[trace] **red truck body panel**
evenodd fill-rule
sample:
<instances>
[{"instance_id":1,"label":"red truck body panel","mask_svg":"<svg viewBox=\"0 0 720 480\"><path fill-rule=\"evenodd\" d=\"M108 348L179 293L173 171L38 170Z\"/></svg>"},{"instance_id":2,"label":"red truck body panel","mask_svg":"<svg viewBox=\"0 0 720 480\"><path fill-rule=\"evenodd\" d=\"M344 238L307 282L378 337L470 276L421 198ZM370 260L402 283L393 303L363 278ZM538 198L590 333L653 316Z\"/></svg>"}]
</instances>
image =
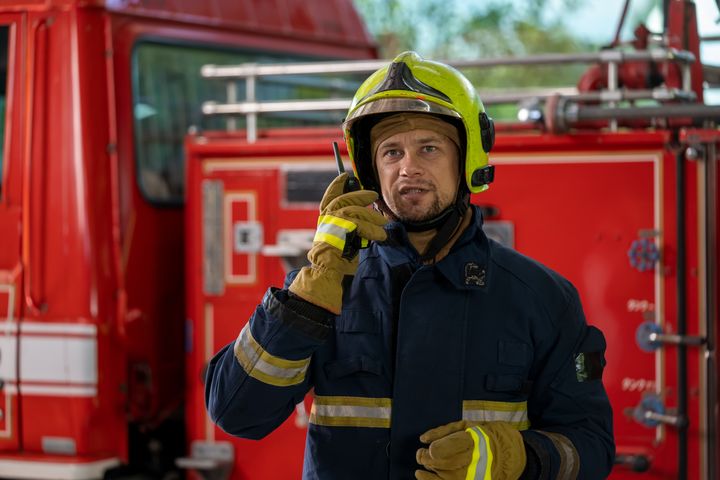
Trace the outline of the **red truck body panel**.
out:
<instances>
[{"instance_id":1,"label":"red truck body panel","mask_svg":"<svg viewBox=\"0 0 720 480\"><path fill-rule=\"evenodd\" d=\"M69 1L0 2L0 25L7 25L8 60L0 205L0 478L97 478L109 467L133 460L136 438L154 431L169 420L181 425L185 379L184 222L182 204L164 205L152 204L138 187L138 177L134 90L136 51L140 44L185 45L309 58L364 59L375 57L375 48L350 1L173 1L169 2ZM177 441L182 445L184 434L179 430Z\"/></svg>"},{"instance_id":2,"label":"red truck body panel","mask_svg":"<svg viewBox=\"0 0 720 480\"><path fill-rule=\"evenodd\" d=\"M667 147L671 132L589 133L567 135L500 133L490 159L496 166L496 179L489 190L471 198L493 215L486 218L486 230L523 253L539 260L574 282L580 293L588 322L602 328L608 341L605 383L615 414L614 423L618 453L647 455L652 465L644 478L667 479L677 477L677 433L667 426L650 428L634 420L632 413L647 394L657 394L670 410L677 402L677 372L675 348L644 352L636 342L636 329L647 320L657 321L667 332L677 329L675 153ZM296 478L302 461L305 429L297 412L277 431L259 442L232 439L211 425L202 413L203 393L201 373L210 357L238 334L269 285L280 286L294 252L282 248L282 237L295 230L299 238L311 239L317 214L317 202L295 203L288 200L292 172L302 170L330 176L335 168L330 143L341 139L341 132L289 131L248 144L242 137L189 137L187 224L188 314L192 324L192 346L188 358L188 423L194 425L190 438L232 442L237 453L233 472L239 478ZM698 164L687 163L687 253L688 335L698 335L706 327L698 305L699 237ZM689 478L699 478L703 454L701 429L708 407L701 396L707 386L700 371L702 359L697 349L689 351ZM647 238L659 248L660 258L655 266L643 272L632 266L628 254L635 241ZM246 245L232 237L255 221L262 232ZM207 268L215 248L223 250L220 270ZM611 478L633 478L638 474L618 465ZM217 222L223 239L207 235L208 222ZM213 275L220 275L221 288L208 293L208 282ZM294 466L280 474L277 457Z\"/></svg>"}]
</instances>

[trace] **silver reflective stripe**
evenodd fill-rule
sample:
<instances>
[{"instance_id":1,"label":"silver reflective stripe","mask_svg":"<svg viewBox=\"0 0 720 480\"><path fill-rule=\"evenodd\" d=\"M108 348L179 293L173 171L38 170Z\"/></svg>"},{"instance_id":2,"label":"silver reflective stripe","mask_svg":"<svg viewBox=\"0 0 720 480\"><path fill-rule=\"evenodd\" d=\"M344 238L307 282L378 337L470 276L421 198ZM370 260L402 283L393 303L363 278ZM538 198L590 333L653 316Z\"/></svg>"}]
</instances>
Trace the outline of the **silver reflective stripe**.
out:
<instances>
[{"instance_id":1,"label":"silver reflective stripe","mask_svg":"<svg viewBox=\"0 0 720 480\"><path fill-rule=\"evenodd\" d=\"M475 470L474 476L471 478L474 480L484 480L491 479L489 469L492 463L490 448L486 436L482 430L478 426L470 428L474 432L473 438L476 443L475 447L476 451L473 457L473 464L476 458L478 464L469 466Z\"/></svg>"},{"instance_id":2,"label":"silver reflective stripe","mask_svg":"<svg viewBox=\"0 0 720 480\"><path fill-rule=\"evenodd\" d=\"M560 464L557 477L556 478L560 480L571 479L576 479L579 472L579 456L577 450L569 439L564 435L557 433L537 430L537 432L547 436L552 442L560 456Z\"/></svg>"},{"instance_id":3,"label":"silver reflective stripe","mask_svg":"<svg viewBox=\"0 0 720 480\"><path fill-rule=\"evenodd\" d=\"M519 430L527 430L530 426L527 411L527 402L505 402L481 400L467 400L463 402L463 419L469 421L485 422L500 421L507 422Z\"/></svg>"},{"instance_id":4,"label":"silver reflective stripe","mask_svg":"<svg viewBox=\"0 0 720 480\"><path fill-rule=\"evenodd\" d=\"M351 221L331 215L321 215L318 219L318 224L315 236L313 242L324 242L340 250L344 250L348 232L354 231L358 226Z\"/></svg>"},{"instance_id":5,"label":"silver reflective stripe","mask_svg":"<svg viewBox=\"0 0 720 480\"><path fill-rule=\"evenodd\" d=\"M317 228L317 232L332 235L339 238L345 240L348 230L340 226L329 223L320 223Z\"/></svg>"},{"instance_id":6,"label":"silver reflective stripe","mask_svg":"<svg viewBox=\"0 0 720 480\"><path fill-rule=\"evenodd\" d=\"M272 355L262 348L253 337L248 324L246 324L237 339L234 346L235 357L248 375L265 383L277 386L288 386L300 384L304 381L306 372L310 363L310 358L298 360L288 360Z\"/></svg>"},{"instance_id":7,"label":"silver reflective stripe","mask_svg":"<svg viewBox=\"0 0 720 480\"><path fill-rule=\"evenodd\" d=\"M374 407L330 405L316 405L314 411L318 415L322 416L345 417L387 418L390 418L391 411L390 407Z\"/></svg>"},{"instance_id":8,"label":"silver reflective stripe","mask_svg":"<svg viewBox=\"0 0 720 480\"><path fill-rule=\"evenodd\" d=\"M391 416L391 399L386 398L337 396L315 396L310 417L310 424L339 427L362 427L389 428Z\"/></svg>"}]
</instances>

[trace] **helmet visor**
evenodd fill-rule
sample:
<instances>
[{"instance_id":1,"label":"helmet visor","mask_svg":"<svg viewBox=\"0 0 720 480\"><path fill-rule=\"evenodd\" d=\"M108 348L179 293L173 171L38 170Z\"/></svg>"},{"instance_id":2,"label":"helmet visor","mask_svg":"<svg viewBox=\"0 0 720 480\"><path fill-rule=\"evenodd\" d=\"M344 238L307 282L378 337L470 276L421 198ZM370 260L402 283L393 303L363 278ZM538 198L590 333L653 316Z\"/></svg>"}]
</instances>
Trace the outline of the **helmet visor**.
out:
<instances>
[{"instance_id":1,"label":"helmet visor","mask_svg":"<svg viewBox=\"0 0 720 480\"><path fill-rule=\"evenodd\" d=\"M356 119L369 115L384 113L399 112L429 113L433 114L444 115L456 118L461 118L459 113L436 103L416 98L381 98L358 107L349 114L343 125L344 128L348 129Z\"/></svg>"}]
</instances>

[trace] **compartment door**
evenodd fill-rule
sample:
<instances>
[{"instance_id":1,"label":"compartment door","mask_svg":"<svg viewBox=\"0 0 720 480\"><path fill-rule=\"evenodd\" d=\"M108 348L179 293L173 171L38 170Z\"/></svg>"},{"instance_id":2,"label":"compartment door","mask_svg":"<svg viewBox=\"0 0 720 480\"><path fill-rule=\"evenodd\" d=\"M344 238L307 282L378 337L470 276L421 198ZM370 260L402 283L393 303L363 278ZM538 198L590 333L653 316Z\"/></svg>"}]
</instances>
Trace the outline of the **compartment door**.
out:
<instances>
[{"instance_id":1,"label":"compartment door","mask_svg":"<svg viewBox=\"0 0 720 480\"><path fill-rule=\"evenodd\" d=\"M206 161L201 170L206 174L199 180L197 222L202 232L192 233L198 237L201 274L194 283L200 292L198 304L193 307L193 360L195 372L191 372L191 378L197 378L212 355L237 336L270 286L282 287L287 272L304 264L307 251L311 246L317 220L319 202L326 187L336 174L332 164L288 164L277 158L264 165L262 160L248 161ZM233 438L222 432L207 420L190 419L197 430L190 436L208 442L230 442L235 453L235 472L239 478L300 478L311 399L309 396L283 424L261 442ZM198 385L197 391L191 394L201 407L201 390Z\"/></svg>"},{"instance_id":2,"label":"compartment door","mask_svg":"<svg viewBox=\"0 0 720 480\"><path fill-rule=\"evenodd\" d=\"M474 196L472 202L487 206L486 211L496 215L486 222L486 232L522 253L538 260L568 278L578 289L588 323L599 326L607 341L604 381L614 412L614 425L617 453L625 458L648 459L649 467L643 478L654 479L667 478L664 473L677 470L677 432L669 425L640 421L645 409L673 405L677 400L677 375L672 347L649 349L647 343L638 341L639 335L650 326L661 331L672 332L675 319L673 303L676 297L674 269L676 247L674 205L672 201L672 158L659 148L655 152L560 152L538 155L524 153L493 156L493 162L497 165L498 179L488 191ZM629 466L617 465L611 478L634 478ZM691 424L698 425L698 398L697 394L690 399ZM689 351L689 365L699 364L698 351ZM696 236L689 234L687 244L694 249ZM690 385L699 385L697 376L690 378Z\"/></svg>"}]
</instances>

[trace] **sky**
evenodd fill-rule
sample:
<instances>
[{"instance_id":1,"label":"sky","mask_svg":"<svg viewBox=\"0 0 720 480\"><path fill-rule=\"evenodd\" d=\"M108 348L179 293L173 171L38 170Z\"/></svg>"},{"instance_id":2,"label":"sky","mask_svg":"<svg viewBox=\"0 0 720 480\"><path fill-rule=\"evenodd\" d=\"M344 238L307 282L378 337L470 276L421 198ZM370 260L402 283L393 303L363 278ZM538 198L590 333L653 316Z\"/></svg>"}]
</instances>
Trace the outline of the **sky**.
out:
<instances>
[{"instance_id":1,"label":"sky","mask_svg":"<svg viewBox=\"0 0 720 480\"><path fill-rule=\"evenodd\" d=\"M698 26L700 37L712 35L720 36L720 25L718 22L720 16L716 2L713 0L697 0L696 5L698 12L699 25ZM714 41L712 42L704 42L701 46L701 57L704 63L716 65L720 65L720 41Z\"/></svg>"},{"instance_id":2,"label":"sky","mask_svg":"<svg viewBox=\"0 0 720 480\"><path fill-rule=\"evenodd\" d=\"M625 0L586 0L583 4L567 23L568 27L579 35L594 41L605 42L612 40ZM720 35L720 26L717 22L720 16L715 0L695 0L698 19L699 36ZM701 56L704 63L720 65L720 42L705 42L702 47ZM661 31L661 16L657 14L648 19L650 31ZM631 6L644 3L644 0L631 0ZM598 22L599 17L608 21Z\"/></svg>"},{"instance_id":3,"label":"sky","mask_svg":"<svg viewBox=\"0 0 720 480\"><path fill-rule=\"evenodd\" d=\"M578 36L598 45L609 44L614 38L616 28L626 0L581 0L576 11L563 17L563 21L570 31L575 32ZM720 36L720 15L716 0L695 0L700 37ZM642 10L644 5L653 3L661 5L661 0L630 0L630 11L623 30L622 40L632 40L632 32L636 25L632 12ZM705 64L720 66L720 41L706 41L701 44L701 61ZM510 3L521 8L526 0L459 0L457 4L457 14L462 16L464 8L468 10L487 3ZM646 19L646 24L651 31L660 32L662 28L662 16L659 8ZM706 102L720 105L720 89L706 92ZM550 4L548 12L557 12L564 0L549 0ZM410 5L416 0L402 0Z\"/></svg>"},{"instance_id":4,"label":"sky","mask_svg":"<svg viewBox=\"0 0 720 480\"><path fill-rule=\"evenodd\" d=\"M595 42L606 43L612 40L623 5L624 0L589 0L581 3L582 5L572 17L565 17L569 19L565 23L570 30L575 32L582 37ZM604 19L599 22L598 19Z\"/></svg>"},{"instance_id":5,"label":"sky","mask_svg":"<svg viewBox=\"0 0 720 480\"><path fill-rule=\"evenodd\" d=\"M607 42L613 38L619 17L622 11L624 0L587 0L567 24L570 29L587 38L594 41ZM720 36L720 14L715 0L695 0L698 22L698 29L700 37L713 36ZM720 41L706 41L701 43L700 60L705 64L716 65L720 66ZM720 89L706 89L704 93L704 102L710 104L720 104ZM652 31L661 31L662 18L658 12L648 19L647 26ZM644 0L631 0L631 5L640 4ZM598 22L597 18L608 19L608 22Z\"/></svg>"},{"instance_id":6,"label":"sky","mask_svg":"<svg viewBox=\"0 0 720 480\"><path fill-rule=\"evenodd\" d=\"M584 38L600 44L608 43L613 39L625 0L583 0L578 8L573 14L566 17L566 24L569 29ZM695 0L696 7L698 14L698 28L701 36L715 35L720 36L720 14L715 0ZM720 65L720 42L706 42L701 53L704 62ZM658 12L648 20L650 31L660 31L662 19ZM469 8L477 4L478 0L461 0L458 8ZM647 0L630 0L630 9L637 8L649 1ZM560 8L561 0L551 0L555 5L547 10L555 12ZM493 0L498 3L505 1L511 3L521 5L526 0ZM634 27L626 21L626 29L630 33Z\"/></svg>"}]
</instances>

